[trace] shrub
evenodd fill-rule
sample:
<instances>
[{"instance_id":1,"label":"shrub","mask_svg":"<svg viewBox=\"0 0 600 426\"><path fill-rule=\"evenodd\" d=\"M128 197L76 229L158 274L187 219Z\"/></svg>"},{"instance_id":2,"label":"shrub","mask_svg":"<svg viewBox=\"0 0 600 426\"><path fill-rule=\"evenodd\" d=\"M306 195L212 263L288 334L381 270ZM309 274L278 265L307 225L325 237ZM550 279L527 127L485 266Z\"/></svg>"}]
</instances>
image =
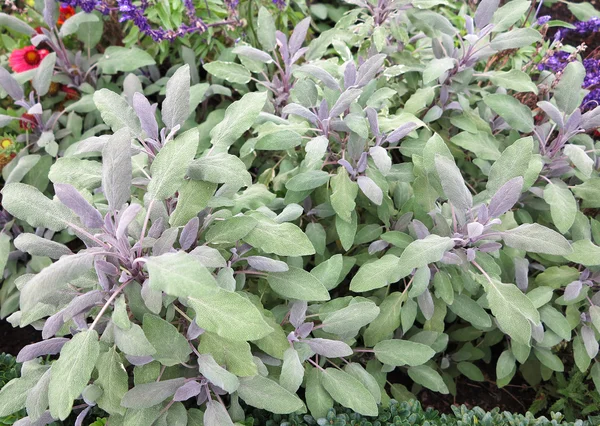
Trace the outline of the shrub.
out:
<instances>
[{"instance_id":1,"label":"shrub","mask_svg":"<svg viewBox=\"0 0 600 426\"><path fill-rule=\"evenodd\" d=\"M335 403L363 416L375 416L395 398L410 399L412 393L399 383L388 383L388 372L409 376L415 392L424 387L440 393L455 393L455 378L461 374L474 381L487 380L480 365L494 361L498 387L509 384L518 371L532 385L547 380L573 363L600 387L597 334L600 330L600 247L598 147L590 135L600 124L600 109L583 105L585 71L576 49L561 72L536 71L558 48L541 37L546 25L529 17L530 1L516 0L498 9L496 1L483 0L473 15L468 7L433 10L434 2L419 0L404 4L382 0L377 7L361 0L330 29L308 42L310 18L300 21L289 35L276 30L274 17L263 7L256 16L258 44L240 43L204 66L213 84L191 82L197 63L176 64L163 79L153 67L147 75L134 69L155 62L139 63L136 48L106 52L97 62L105 74L130 72L120 86L104 75L69 110L94 132L72 132L61 150L43 108L32 94L27 101L18 79L3 69L0 84L38 123L32 144L59 158L48 168L52 186L41 188L14 178L2 189L3 205L26 232L4 237L5 259L11 244L40 267L14 276L20 306L8 319L16 326L35 325L45 340L25 347L18 356L24 372L0 391L0 416L26 408L30 422L48 423L76 413L81 420L96 406L109 413L109 425L180 424L231 425L246 418L242 404L282 415L309 412L315 418L326 417ZM55 74L50 53L36 70L32 86L39 94ZM201 99L211 93L232 95L200 119L193 113ZM59 354L57 361L41 364L38 357ZM475 423L476 414L464 413L463 424ZM484 415L488 424L503 414Z\"/></svg>"}]
</instances>

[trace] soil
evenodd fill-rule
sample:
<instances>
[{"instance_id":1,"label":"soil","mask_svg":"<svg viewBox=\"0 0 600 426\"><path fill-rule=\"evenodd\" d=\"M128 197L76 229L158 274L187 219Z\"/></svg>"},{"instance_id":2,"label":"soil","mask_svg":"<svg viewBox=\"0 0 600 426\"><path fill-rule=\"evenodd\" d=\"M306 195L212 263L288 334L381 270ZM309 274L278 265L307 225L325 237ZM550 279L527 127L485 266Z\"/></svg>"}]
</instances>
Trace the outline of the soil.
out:
<instances>
[{"instance_id":1,"label":"soil","mask_svg":"<svg viewBox=\"0 0 600 426\"><path fill-rule=\"evenodd\" d=\"M41 333L33 328L32 326L28 326L25 328L13 328L12 325L5 320L0 320L0 353L7 353L16 356L21 349L25 346L32 343L37 342L42 340Z\"/></svg>"},{"instance_id":2,"label":"soil","mask_svg":"<svg viewBox=\"0 0 600 426\"><path fill-rule=\"evenodd\" d=\"M532 404L536 397L536 391L528 386L524 385L511 384L501 389L491 382L474 382L462 376L458 376L456 385L457 389L457 396L445 395L430 391L426 389L422 391L417 395L419 400L424 408L431 407L443 413L450 413L452 405L460 406L464 404L469 408L479 407L489 412L496 407L500 408L500 412L506 411L520 413L525 413ZM517 376L513 381L517 382Z\"/></svg>"}]
</instances>

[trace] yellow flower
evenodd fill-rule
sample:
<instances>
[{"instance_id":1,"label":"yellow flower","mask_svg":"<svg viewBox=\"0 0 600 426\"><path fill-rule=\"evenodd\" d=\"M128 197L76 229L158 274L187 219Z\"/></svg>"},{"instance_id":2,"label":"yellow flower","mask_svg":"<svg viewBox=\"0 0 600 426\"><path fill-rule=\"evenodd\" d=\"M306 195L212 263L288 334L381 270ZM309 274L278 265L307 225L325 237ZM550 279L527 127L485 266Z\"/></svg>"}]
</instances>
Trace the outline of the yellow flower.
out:
<instances>
[{"instance_id":1,"label":"yellow flower","mask_svg":"<svg viewBox=\"0 0 600 426\"><path fill-rule=\"evenodd\" d=\"M9 138L6 137L2 139L1 138L0 143L1 147L5 149L10 147L13 146L13 141Z\"/></svg>"}]
</instances>

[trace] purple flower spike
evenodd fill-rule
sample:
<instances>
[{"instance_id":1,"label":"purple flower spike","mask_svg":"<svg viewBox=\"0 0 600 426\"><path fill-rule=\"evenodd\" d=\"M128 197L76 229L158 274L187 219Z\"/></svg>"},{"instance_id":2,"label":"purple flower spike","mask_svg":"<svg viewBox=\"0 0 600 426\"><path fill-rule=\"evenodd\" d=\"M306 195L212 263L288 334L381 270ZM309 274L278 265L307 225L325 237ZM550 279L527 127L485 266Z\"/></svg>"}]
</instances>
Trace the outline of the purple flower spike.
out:
<instances>
[{"instance_id":1,"label":"purple flower spike","mask_svg":"<svg viewBox=\"0 0 600 426\"><path fill-rule=\"evenodd\" d=\"M541 26L542 26L549 22L551 18L551 16L547 15L543 16L542 16L537 19L537 24Z\"/></svg>"}]
</instances>

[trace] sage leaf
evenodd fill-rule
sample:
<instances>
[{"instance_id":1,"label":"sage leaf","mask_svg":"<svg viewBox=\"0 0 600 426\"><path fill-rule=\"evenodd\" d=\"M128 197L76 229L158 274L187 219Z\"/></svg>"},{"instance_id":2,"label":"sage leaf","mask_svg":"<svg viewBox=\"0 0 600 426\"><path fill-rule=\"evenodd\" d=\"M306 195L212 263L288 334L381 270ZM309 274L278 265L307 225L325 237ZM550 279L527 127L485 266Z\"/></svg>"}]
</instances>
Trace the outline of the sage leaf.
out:
<instances>
[{"instance_id":1,"label":"sage leaf","mask_svg":"<svg viewBox=\"0 0 600 426\"><path fill-rule=\"evenodd\" d=\"M75 335L71 340L63 346L59 359L52 364L52 369L48 392L49 409L53 417L64 420L70 415L74 401L81 393L88 383L100 353L100 345L97 332L93 330L85 330Z\"/></svg>"}]
</instances>

